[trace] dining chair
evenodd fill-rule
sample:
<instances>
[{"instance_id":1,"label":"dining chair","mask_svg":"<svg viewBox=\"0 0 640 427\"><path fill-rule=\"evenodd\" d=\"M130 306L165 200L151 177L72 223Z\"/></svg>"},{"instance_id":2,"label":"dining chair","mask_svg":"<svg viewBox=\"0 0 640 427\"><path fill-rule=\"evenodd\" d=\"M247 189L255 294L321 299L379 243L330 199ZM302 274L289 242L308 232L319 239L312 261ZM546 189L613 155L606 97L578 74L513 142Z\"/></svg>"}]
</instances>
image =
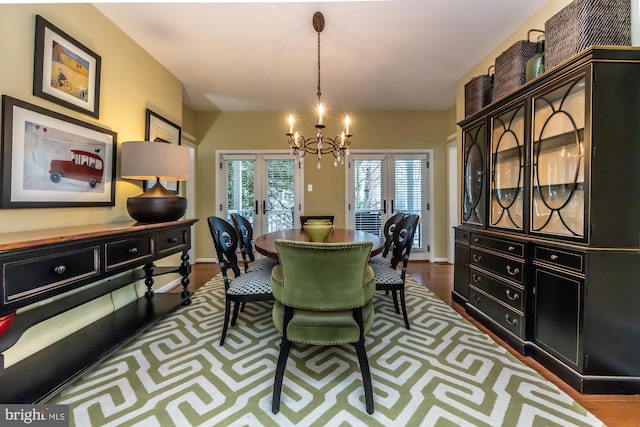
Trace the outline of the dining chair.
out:
<instances>
[{"instance_id":1,"label":"dining chair","mask_svg":"<svg viewBox=\"0 0 640 427\"><path fill-rule=\"evenodd\" d=\"M400 211L389 218L385 223L382 230L383 236L385 240L383 250L381 254L370 258L369 263L372 264L380 264L389 267L391 266L391 260L387 257L392 247L393 243L393 231L398 223L404 218L405 214Z\"/></svg>"},{"instance_id":2,"label":"dining chair","mask_svg":"<svg viewBox=\"0 0 640 427\"><path fill-rule=\"evenodd\" d=\"M274 241L281 263L272 269L271 284L275 301L272 312L273 323L282 336L275 375L272 404L272 412L278 414L285 367L293 343L327 346L350 344L355 346L363 380L366 411L370 414L374 413L373 392L364 338L372 327L374 315L372 300L375 290L374 273L367 263L372 246L372 242L338 243L319 243L284 240Z\"/></svg>"},{"instance_id":3,"label":"dining chair","mask_svg":"<svg viewBox=\"0 0 640 427\"><path fill-rule=\"evenodd\" d=\"M225 289L225 308L224 323L220 343L221 347L224 343L228 328L232 303L234 304L233 315L230 325L235 326L238 317L239 305L248 302L273 300L270 282L271 272L265 270L242 274L238 266L236 251L238 246L238 235L234 227L224 219L212 215L207 221L211 233L221 272L223 276ZM230 279L228 273L229 268L235 276Z\"/></svg>"},{"instance_id":4,"label":"dining chair","mask_svg":"<svg viewBox=\"0 0 640 427\"><path fill-rule=\"evenodd\" d=\"M328 220L332 225L334 222L334 215L311 215L309 216L305 215L301 215L300 218L301 226L304 226L307 221L310 220Z\"/></svg>"},{"instance_id":5,"label":"dining chair","mask_svg":"<svg viewBox=\"0 0 640 427\"><path fill-rule=\"evenodd\" d=\"M249 220L243 216L237 213L232 213L230 216L239 237L239 244L244 266L245 273L257 271L270 271L278 263L277 259L267 258L262 258L256 259L253 250L253 227Z\"/></svg>"},{"instance_id":6,"label":"dining chair","mask_svg":"<svg viewBox=\"0 0 640 427\"><path fill-rule=\"evenodd\" d=\"M405 283L407 266L415 233L420 219L419 215L412 215L405 216L396 226L393 231L393 237L391 265L387 266L380 264L370 264L374 272L375 276L376 290L382 290L391 292L396 313L400 313L398 301L399 298L406 329L410 330L405 298ZM402 268L399 270L396 269L401 262Z\"/></svg>"}]
</instances>

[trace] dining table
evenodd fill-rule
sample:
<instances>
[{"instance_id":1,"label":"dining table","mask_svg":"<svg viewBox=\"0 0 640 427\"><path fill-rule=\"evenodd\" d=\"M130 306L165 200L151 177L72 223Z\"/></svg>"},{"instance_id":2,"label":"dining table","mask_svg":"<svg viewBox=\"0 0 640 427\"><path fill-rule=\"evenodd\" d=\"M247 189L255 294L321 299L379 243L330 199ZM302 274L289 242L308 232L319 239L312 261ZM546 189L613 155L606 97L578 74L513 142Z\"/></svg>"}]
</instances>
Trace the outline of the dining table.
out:
<instances>
[{"instance_id":1,"label":"dining table","mask_svg":"<svg viewBox=\"0 0 640 427\"><path fill-rule=\"evenodd\" d=\"M272 232L258 236L254 241L254 246L257 252L267 257L277 259L278 257L275 245L275 241L279 239L308 242L312 240L302 228L293 228ZM384 245L384 240L378 236L368 232L356 230L340 228L334 228L326 240L329 243L363 242L368 241L372 242L371 257L382 252Z\"/></svg>"}]
</instances>

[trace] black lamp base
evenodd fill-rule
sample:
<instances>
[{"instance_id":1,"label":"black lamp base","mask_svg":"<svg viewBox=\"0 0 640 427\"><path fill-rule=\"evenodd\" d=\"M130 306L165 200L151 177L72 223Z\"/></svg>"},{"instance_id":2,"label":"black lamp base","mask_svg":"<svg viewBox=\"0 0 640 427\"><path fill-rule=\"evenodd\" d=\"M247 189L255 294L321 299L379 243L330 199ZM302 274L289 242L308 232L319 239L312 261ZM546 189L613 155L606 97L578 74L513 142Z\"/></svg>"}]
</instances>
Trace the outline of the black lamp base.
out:
<instances>
[{"instance_id":1,"label":"black lamp base","mask_svg":"<svg viewBox=\"0 0 640 427\"><path fill-rule=\"evenodd\" d=\"M130 216L137 221L147 223L174 221L179 219L185 214L187 206L187 199L176 195L168 191L158 182L153 187L146 192L136 197L131 197L127 199L127 209Z\"/></svg>"}]
</instances>

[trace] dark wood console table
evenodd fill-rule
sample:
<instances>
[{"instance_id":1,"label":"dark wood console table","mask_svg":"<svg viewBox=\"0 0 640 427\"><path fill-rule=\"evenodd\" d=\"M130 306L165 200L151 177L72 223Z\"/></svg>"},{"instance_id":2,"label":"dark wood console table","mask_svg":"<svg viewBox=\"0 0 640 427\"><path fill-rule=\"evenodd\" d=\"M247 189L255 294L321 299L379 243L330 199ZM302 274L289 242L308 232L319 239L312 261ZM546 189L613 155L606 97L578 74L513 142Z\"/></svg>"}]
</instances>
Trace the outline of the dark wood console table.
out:
<instances>
[{"instance_id":1,"label":"dark wood console table","mask_svg":"<svg viewBox=\"0 0 640 427\"><path fill-rule=\"evenodd\" d=\"M0 291L0 403L42 403L57 393L72 381L149 326L181 305L189 305L191 295L188 290L190 267L187 251L191 248L190 229L197 219L148 224L125 222L0 234L0 269L2 273ZM3 352L12 347L29 328L39 323L139 280L144 280L147 290L145 295L15 364L5 368ZM182 293L153 294L154 276L177 272L181 275ZM154 261L182 252L180 265L173 267L156 267ZM16 313L18 309L77 289L72 296L59 298L38 307Z\"/></svg>"}]
</instances>

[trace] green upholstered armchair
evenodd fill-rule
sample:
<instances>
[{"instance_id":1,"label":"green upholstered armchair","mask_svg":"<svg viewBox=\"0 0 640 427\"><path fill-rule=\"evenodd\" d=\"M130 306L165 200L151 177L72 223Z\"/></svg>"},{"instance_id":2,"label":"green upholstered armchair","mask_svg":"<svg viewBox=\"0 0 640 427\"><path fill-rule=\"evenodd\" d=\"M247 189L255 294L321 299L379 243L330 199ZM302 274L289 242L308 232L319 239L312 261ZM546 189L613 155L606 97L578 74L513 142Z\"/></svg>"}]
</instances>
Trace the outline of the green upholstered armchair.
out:
<instances>
[{"instance_id":1,"label":"green upholstered armchair","mask_svg":"<svg viewBox=\"0 0 640 427\"><path fill-rule=\"evenodd\" d=\"M374 313L372 299L375 289L374 273L368 263L372 242L344 243L319 243L276 240L275 244L280 262L272 271L271 286L275 300L272 315L275 326L282 336L282 340L275 377L272 406L273 413L278 413L284 372L292 342L325 346L351 344L355 346L363 379L366 409L369 414L374 412L372 385L363 337L372 327Z\"/></svg>"}]
</instances>

